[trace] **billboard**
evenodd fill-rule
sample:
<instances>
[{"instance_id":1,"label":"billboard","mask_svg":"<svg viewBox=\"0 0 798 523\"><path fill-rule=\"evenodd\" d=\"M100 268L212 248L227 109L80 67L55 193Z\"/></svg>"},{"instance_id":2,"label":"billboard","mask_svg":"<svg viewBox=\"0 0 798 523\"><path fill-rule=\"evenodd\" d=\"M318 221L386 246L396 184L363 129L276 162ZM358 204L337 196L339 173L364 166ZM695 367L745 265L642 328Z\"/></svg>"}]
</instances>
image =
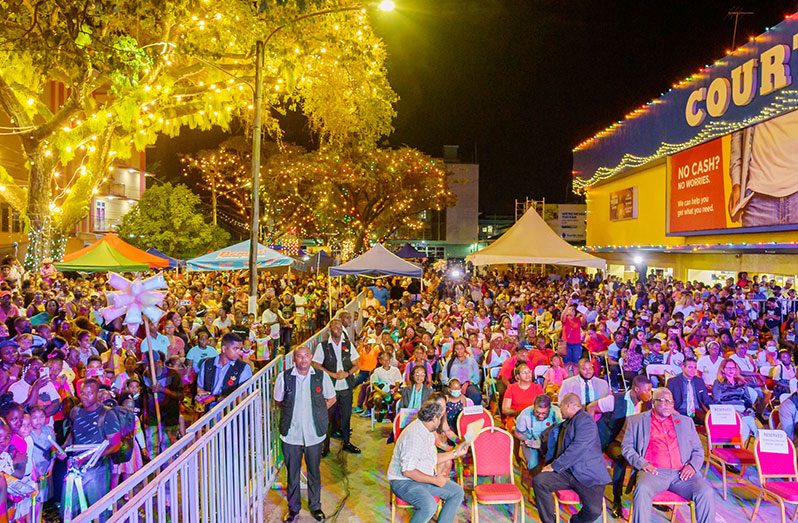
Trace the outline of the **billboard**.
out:
<instances>
[{"instance_id":1,"label":"billboard","mask_svg":"<svg viewBox=\"0 0 798 523\"><path fill-rule=\"evenodd\" d=\"M763 232L798 229L798 111L794 111L672 155L668 159L667 193L668 203L668 235L709 234L721 234L739 232Z\"/></svg>"},{"instance_id":2,"label":"billboard","mask_svg":"<svg viewBox=\"0 0 798 523\"><path fill-rule=\"evenodd\" d=\"M579 144L573 151L574 189L581 189L612 178L626 171L675 154L794 110L798 109L798 27L798 12L726 56L692 74L663 92L661 96L631 111L621 122L615 123Z\"/></svg>"},{"instance_id":3,"label":"billboard","mask_svg":"<svg viewBox=\"0 0 798 523\"><path fill-rule=\"evenodd\" d=\"M610 206L609 208L611 221L617 221L637 218L638 204L637 191L637 187L631 187L610 193Z\"/></svg>"}]
</instances>

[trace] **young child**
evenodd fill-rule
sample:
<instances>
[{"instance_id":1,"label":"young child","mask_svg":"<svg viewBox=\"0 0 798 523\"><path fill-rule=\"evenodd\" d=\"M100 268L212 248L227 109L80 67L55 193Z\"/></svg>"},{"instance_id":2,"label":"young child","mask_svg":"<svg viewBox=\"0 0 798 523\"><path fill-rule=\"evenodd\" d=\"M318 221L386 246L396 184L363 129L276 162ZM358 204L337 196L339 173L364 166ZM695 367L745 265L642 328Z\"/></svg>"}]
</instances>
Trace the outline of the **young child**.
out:
<instances>
[{"instance_id":1,"label":"young child","mask_svg":"<svg viewBox=\"0 0 798 523\"><path fill-rule=\"evenodd\" d=\"M551 367L543 374L544 382L544 389L546 394L550 396L557 397L562 383L567 376L567 372L563 365L562 357L558 354L554 354L550 359Z\"/></svg>"},{"instance_id":2,"label":"young child","mask_svg":"<svg viewBox=\"0 0 798 523\"><path fill-rule=\"evenodd\" d=\"M47 424L47 417L42 407L35 405L29 408L31 423L31 432L27 440L30 458L36 474L39 478L39 494L38 499L43 502L47 501L50 495L49 480L51 476L54 463L53 444L56 438L53 428ZM66 455L60 455L59 458L64 459Z\"/></svg>"}]
</instances>

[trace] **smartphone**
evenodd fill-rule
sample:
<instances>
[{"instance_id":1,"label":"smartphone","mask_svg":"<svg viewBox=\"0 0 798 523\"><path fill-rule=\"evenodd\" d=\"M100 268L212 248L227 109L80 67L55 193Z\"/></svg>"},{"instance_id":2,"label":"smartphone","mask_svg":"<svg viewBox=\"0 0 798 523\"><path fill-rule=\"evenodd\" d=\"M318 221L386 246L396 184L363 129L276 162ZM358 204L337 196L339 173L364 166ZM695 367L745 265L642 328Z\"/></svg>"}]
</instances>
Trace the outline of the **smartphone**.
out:
<instances>
[{"instance_id":1,"label":"smartphone","mask_svg":"<svg viewBox=\"0 0 798 523\"><path fill-rule=\"evenodd\" d=\"M123 338L120 336L116 336L114 341L114 345L117 349L122 348L123 344Z\"/></svg>"},{"instance_id":2,"label":"smartphone","mask_svg":"<svg viewBox=\"0 0 798 523\"><path fill-rule=\"evenodd\" d=\"M103 369L101 368L94 368L90 369L86 369L86 377L101 377L103 374Z\"/></svg>"},{"instance_id":3,"label":"smartphone","mask_svg":"<svg viewBox=\"0 0 798 523\"><path fill-rule=\"evenodd\" d=\"M39 369L39 377L42 378L49 378L50 376L50 369L47 367L43 367Z\"/></svg>"}]
</instances>

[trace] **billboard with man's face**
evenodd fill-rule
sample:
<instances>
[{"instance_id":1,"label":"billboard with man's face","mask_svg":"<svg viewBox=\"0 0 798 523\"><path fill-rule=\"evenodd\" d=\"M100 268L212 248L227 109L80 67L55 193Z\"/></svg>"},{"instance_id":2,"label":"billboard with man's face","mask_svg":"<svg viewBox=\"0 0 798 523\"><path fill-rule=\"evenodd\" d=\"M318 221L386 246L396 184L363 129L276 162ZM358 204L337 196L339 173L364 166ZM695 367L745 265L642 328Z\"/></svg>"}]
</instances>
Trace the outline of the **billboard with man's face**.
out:
<instances>
[{"instance_id":1,"label":"billboard with man's face","mask_svg":"<svg viewBox=\"0 0 798 523\"><path fill-rule=\"evenodd\" d=\"M668 233L672 235L713 234L736 232L754 232L798 229L798 111L794 111L675 154L668 158Z\"/></svg>"}]
</instances>

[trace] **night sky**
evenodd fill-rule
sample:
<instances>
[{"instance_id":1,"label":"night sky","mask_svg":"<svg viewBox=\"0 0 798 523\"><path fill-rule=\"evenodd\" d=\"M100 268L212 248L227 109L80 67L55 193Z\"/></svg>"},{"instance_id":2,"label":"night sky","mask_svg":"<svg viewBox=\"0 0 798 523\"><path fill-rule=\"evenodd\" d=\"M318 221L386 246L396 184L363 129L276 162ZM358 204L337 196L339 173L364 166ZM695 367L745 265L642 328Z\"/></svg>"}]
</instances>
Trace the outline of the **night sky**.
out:
<instances>
[{"instance_id":1,"label":"night sky","mask_svg":"<svg viewBox=\"0 0 798 523\"><path fill-rule=\"evenodd\" d=\"M373 23L387 45L389 80L400 97L394 135L389 138L390 145L409 145L439 157L444 144L459 145L462 159L472 161L476 152L480 170L480 212L511 214L514 198L546 198L547 202L579 201L570 191L571 147L643 103L659 96L678 80L723 56L732 44L734 19L726 14L731 10L755 12L739 19L737 46L782 20L784 15L798 10L798 1L634 0L396 0L397 11L377 17ZM176 154L218 143L220 133L188 133L174 140L163 139L147 154L164 178L171 178L177 169ZM298 126L287 138L301 141L302 126Z\"/></svg>"}]
</instances>

